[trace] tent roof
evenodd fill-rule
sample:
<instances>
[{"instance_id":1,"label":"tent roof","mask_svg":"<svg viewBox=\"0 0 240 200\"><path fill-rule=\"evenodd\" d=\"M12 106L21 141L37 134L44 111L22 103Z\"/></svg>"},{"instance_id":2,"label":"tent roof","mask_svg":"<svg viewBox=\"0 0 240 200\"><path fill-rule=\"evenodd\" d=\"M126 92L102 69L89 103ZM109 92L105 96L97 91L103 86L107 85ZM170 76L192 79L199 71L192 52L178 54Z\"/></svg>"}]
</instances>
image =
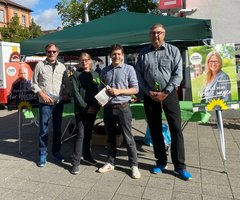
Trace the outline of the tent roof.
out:
<instances>
[{"instance_id":1,"label":"tent roof","mask_svg":"<svg viewBox=\"0 0 240 200\"><path fill-rule=\"evenodd\" d=\"M44 48L47 43L55 43L58 45L61 54L70 54L75 55L82 51L86 51L90 53L94 56L107 55L110 46L117 43L123 45L126 52L135 52L142 48L143 45L149 44L149 38L148 34L150 27L154 24L160 23L164 25L167 33L165 40L174 44L181 48L185 48L188 46L202 45L204 40L209 40L212 38L211 25L211 21L207 20L164 16L142 13L138 13L123 11L93 20L87 23L82 24L49 34L29 40L21 41L21 54L25 55L44 54Z\"/></svg>"}]
</instances>

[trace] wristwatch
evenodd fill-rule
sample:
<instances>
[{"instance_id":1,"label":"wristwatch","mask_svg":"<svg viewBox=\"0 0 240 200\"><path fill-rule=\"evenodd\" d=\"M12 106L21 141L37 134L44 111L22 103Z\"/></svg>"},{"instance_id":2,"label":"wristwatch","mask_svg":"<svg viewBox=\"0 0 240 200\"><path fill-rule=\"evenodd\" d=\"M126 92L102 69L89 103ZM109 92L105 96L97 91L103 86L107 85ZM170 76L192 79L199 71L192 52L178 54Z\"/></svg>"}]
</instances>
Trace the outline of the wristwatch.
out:
<instances>
[{"instance_id":1,"label":"wristwatch","mask_svg":"<svg viewBox=\"0 0 240 200\"><path fill-rule=\"evenodd\" d=\"M171 93L169 92L171 91L167 90L162 91L165 93L163 94L167 94L167 95Z\"/></svg>"}]
</instances>

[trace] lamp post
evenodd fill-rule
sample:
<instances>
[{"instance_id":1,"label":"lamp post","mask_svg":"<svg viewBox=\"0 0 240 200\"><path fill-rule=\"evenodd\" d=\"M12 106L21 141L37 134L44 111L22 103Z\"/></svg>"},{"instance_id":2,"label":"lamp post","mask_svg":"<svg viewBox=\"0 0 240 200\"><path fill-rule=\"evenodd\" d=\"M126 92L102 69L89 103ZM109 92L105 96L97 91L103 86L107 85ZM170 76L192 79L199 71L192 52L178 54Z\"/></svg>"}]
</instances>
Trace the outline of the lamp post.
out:
<instances>
[{"instance_id":1,"label":"lamp post","mask_svg":"<svg viewBox=\"0 0 240 200\"><path fill-rule=\"evenodd\" d=\"M85 16L85 23L88 22L89 22L88 9L89 5L93 2L93 0L89 0L91 1L85 3L84 5L84 9L85 13L84 12Z\"/></svg>"}]
</instances>

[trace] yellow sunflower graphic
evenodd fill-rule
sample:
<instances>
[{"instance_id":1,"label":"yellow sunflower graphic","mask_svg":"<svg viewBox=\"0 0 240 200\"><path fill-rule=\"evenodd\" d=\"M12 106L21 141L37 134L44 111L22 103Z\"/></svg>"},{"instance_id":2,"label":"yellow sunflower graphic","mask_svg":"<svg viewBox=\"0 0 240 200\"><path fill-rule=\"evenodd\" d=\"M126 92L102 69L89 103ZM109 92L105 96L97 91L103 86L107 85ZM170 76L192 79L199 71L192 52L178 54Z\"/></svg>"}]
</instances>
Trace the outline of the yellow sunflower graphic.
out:
<instances>
[{"instance_id":1,"label":"yellow sunflower graphic","mask_svg":"<svg viewBox=\"0 0 240 200\"><path fill-rule=\"evenodd\" d=\"M20 110L24 108L28 110L31 110L32 108L32 107L29 102L25 101L21 102L20 102L18 106L19 111Z\"/></svg>"},{"instance_id":2,"label":"yellow sunflower graphic","mask_svg":"<svg viewBox=\"0 0 240 200\"><path fill-rule=\"evenodd\" d=\"M207 107L207 111L212 111L213 109L218 110L227 110L228 108L228 106L227 106L225 101L221 99L214 99L208 103L206 107Z\"/></svg>"}]
</instances>

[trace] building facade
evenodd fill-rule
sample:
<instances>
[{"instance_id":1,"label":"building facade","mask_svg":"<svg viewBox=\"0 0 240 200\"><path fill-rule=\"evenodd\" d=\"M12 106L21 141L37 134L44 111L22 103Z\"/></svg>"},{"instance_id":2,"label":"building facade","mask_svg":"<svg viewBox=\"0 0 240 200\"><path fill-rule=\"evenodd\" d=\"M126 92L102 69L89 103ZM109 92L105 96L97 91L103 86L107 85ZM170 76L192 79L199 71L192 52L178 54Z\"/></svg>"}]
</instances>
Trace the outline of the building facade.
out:
<instances>
[{"instance_id":1,"label":"building facade","mask_svg":"<svg viewBox=\"0 0 240 200\"><path fill-rule=\"evenodd\" d=\"M240 0L227 0L229 1L223 0L182 0L186 2L186 9L193 9L193 13L189 12L186 17L201 19L210 19L212 24L213 41L215 44L230 43L236 43L236 44L240 43L240 36L239 32L240 28L240 15L239 11L240 5Z\"/></svg>"},{"instance_id":2,"label":"building facade","mask_svg":"<svg viewBox=\"0 0 240 200\"><path fill-rule=\"evenodd\" d=\"M23 26L24 27L29 27L31 23L31 12L33 11L12 1L8 0L0 0L0 27L7 27L11 20L14 16L18 16L19 18L19 24Z\"/></svg>"}]
</instances>

